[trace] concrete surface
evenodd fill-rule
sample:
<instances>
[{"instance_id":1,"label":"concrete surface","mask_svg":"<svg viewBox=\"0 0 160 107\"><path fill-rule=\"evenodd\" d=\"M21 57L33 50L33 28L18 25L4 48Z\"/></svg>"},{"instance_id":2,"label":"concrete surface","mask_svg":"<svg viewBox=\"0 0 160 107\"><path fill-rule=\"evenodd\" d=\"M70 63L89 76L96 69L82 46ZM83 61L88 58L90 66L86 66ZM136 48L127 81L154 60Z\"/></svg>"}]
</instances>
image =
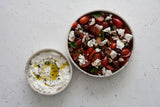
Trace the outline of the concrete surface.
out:
<instances>
[{"instance_id":1,"label":"concrete surface","mask_svg":"<svg viewBox=\"0 0 160 107\"><path fill-rule=\"evenodd\" d=\"M160 100L159 102L160 94L160 48L160 0L56 0L0 0L0 85L0 107L72 107L160 107ZM118 14L128 21L134 32L135 40L135 50L130 64L121 72L110 78L105 78L101 79L90 77L82 73L73 66L74 73L73 74L73 78L69 86L66 90L59 94L54 96L43 96L33 92L26 82L24 69L26 62L33 53L41 49L48 48L53 48L63 52L67 56L65 45L66 45L66 38L69 28L76 18L89 11L97 9L103 9L112 11Z\"/></svg>"}]
</instances>

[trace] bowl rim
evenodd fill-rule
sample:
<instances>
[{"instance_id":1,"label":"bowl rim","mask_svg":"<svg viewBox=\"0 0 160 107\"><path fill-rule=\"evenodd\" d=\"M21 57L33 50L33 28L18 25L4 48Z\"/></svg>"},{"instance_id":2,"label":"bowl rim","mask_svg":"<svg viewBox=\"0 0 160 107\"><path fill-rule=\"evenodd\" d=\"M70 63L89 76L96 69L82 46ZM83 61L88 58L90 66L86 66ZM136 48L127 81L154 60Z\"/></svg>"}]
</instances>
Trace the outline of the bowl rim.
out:
<instances>
[{"instance_id":1,"label":"bowl rim","mask_svg":"<svg viewBox=\"0 0 160 107\"><path fill-rule=\"evenodd\" d=\"M28 85L32 88L30 89L32 89L36 92L42 95L55 95L61 92L66 89L69 84L70 84L72 77L73 73L71 64L67 57L66 57L60 52L54 49L42 49L38 51L37 51L33 54L31 55L27 61L25 68L25 76L27 80ZM30 62L32 59L33 58L39 54L43 52L54 52L59 54L65 58L66 60L67 61L68 61L70 69L70 75L71 75L68 83L61 89L55 93L45 93L37 91L31 84L31 82L29 80L27 72L28 74L28 70Z\"/></svg>"},{"instance_id":2,"label":"bowl rim","mask_svg":"<svg viewBox=\"0 0 160 107\"><path fill-rule=\"evenodd\" d=\"M85 74L90 76L93 77L99 78L110 77L120 72L121 71L127 66L131 59L132 58L135 46L134 45L135 39L134 38L136 37L133 36L133 45L132 52L131 56L130 56L128 61L126 62L128 63L126 63L119 69L110 75L109 76L103 75L96 75L88 73L82 69L75 63L70 54L68 44L68 39L69 35L72 25L72 23L69 28L69 30L67 34L68 34L67 37L66 42L67 40L66 46L67 44L67 53L69 57L69 58L71 61L78 69L79 70ZM81 17L87 14L95 12L101 12L99 11L104 12L105 12L116 15L122 19L130 29L132 33L132 35L134 35L134 33L131 27L125 19L123 18L118 14L114 12L107 10L99 9L101 10L95 10L89 11L77 17L75 21L76 21Z\"/></svg>"}]
</instances>

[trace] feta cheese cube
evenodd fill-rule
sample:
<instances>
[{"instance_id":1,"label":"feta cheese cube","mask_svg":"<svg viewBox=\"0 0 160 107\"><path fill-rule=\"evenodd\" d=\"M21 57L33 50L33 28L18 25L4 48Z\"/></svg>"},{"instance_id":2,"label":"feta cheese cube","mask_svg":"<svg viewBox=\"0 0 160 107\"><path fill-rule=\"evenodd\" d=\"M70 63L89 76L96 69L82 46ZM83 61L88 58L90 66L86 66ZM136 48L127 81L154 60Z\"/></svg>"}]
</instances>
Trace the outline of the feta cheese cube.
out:
<instances>
[{"instance_id":1,"label":"feta cheese cube","mask_svg":"<svg viewBox=\"0 0 160 107\"><path fill-rule=\"evenodd\" d=\"M103 26L96 24L95 26L100 30L104 29L103 28Z\"/></svg>"},{"instance_id":2,"label":"feta cheese cube","mask_svg":"<svg viewBox=\"0 0 160 107\"><path fill-rule=\"evenodd\" d=\"M108 14L110 15L106 17L105 20L111 20L112 18L112 14Z\"/></svg>"},{"instance_id":3,"label":"feta cheese cube","mask_svg":"<svg viewBox=\"0 0 160 107\"><path fill-rule=\"evenodd\" d=\"M94 39L90 39L92 40L88 41L87 45L90 47L93 47L94 45L97 46L96 40Z\"/></svg>"},{"instance_id":4,"label":"feta cheese cube","mask_svg":"<svg viewBox=\"0 0 160 107\"><path fill-rule=\"evenodd\" d=\"M104 66L102 69L102 74L106 76L108 76L112 75L112 71L111 70L107 70Z\"/></svg>"},{"instance_id":5,"label":"feta cheese cube","mask_svg":"<svg viewBox=\"0 0 160 107\"><path fill-rule=\"evenodd\" d=\"M90 23L88 24L90 25L94 25L96 21L95 22L95 18L92 18Z\"/></svg>"},{"instance_id":6,"label":"feta cheese cube","mask_svg":"<svg viewBox=\"0 0 160 107\"><path fill-rule=\"evenodd\" d=\"M123 46L124 48L124 43L120 40L118 38L116 48L118 48L122 50Z\"/></svg>"},{"instance_id":7,"label":"feta cheese cube","mask_svg":"<svg viewBox=\"0 0 160 107\"><path fill-rule=\"evenodd\" d=\"M102 41L99 43L99 46L104 46L108 41L108 39L106 39Z\"/></svg>"},{"instance_id":8,"label":"feta cheese cube","mask_svg":"<svg viewBox=\"0 0 160 107\"><path fill-rule=\"evenodd\" d=\"M117 31L120 36L120 37L124 36L125 29L117 29Z\"/></svg>"},{"instance_id":9,"label":"feta cheese cube","mask_svg":"<svg viewBox=\"0 0 160 107\"><path fill-rule=\"evenodd\" d=\"M110 54L111 58L113 59L117 56L117 52L113 50L112 50Z\"/></svg>"},{"instance_id":10,"label":"feta cheese cube","mask_svg":"<svg viewBox=\"0 0 160 107\"><path fill-rule=\"evenodd\" d=\"M74 30L73 32L72 30L69 34L69 41L71 41L71 42L75 40Z\"/></svg>"},{"instance_id":11,"label":"feta cheese cube","mask_svg":"<svg viewBox=\"0 0 160 107\"><path fill-rule=\"evenodd\" d=\"M104 29L103 32L106 32L110 34L111 30L111 27L108 27Z\"/></svg>"},{"instance_id":12,"label":"feta cheese cube","mask_svg":"<svg viewBox=\"0 0 160 107\"><path fill-rule=\"evenodd\" d=\"M93 63L92 61L92 66L96 67L97 69L101 64L101 60L100 59L96 59Z\"/></svg>"},{"instance_id":13,"label":"feta cheese cube","mask_svg":"<svg viewBox=\"0 0 160 107\"><path fill-rule=\"evenodd\" d=\"M100 52L102 50L98 48L94 49L97 51L95 52Z\"/></svg>"},{"instance_id":14,"label":"feta cheese cube","mask_svg":"<svg viewBox=\"0 0 160 107\"><path fill-rule=\"evenodd\" d=\"M127 42L130 42L131 38L132 40L133 35L129 34L125 34L125 40L126 38Z\"/></svg>"},{"instance_id":15,"label":"feta cheese cube","mask_svg":"<svg viewBox=\"0 0 160 107\"><path fill-rule=\"evenodd\" d=\"M80 66L85 64L87 61L84 56L80 54L78 58L79 64Z\"/></svg>"}]
</instances>

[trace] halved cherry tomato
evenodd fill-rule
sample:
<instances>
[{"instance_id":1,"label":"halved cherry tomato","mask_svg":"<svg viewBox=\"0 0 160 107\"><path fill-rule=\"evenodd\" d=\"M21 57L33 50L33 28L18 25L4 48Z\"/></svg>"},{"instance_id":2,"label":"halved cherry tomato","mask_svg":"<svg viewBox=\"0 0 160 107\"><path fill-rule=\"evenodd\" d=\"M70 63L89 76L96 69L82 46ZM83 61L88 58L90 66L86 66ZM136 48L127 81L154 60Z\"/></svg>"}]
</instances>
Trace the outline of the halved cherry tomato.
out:
<instances>
[{"instance_id":1,"label":"halved cherry tomato","mask_svg":"<svg viewBox=\"0 0 160 107\"><path fill-rule=\"evenodd\" d=\"M93 50L89 56L89 60L91 60L93 55L96 53L96 50Z\"/></svg>"},{"instance_id":2,"label":"halved cherry tomato","mask_svg":"<svg viewBox=\"0 0 160 107\"><path fill-rule=\"evenodd\" d=\"M126 58L121 64L121 66L125 65L128 61L129 59L130 58Z\"/></svg>"},{"instance_id":3,"label":"halved cherry tomato","mask_svg":"<svg viewBox=\"0 0 160 107\"><path fill-rule=\"evenodd\" d=\"M114 71L116 69L110 65L107 65L106 68L110 69L108 70Z\"/></svg>"},{"instance_id":4,"label":"halved cherry tomato","mask_svg":"<svg viewBox=\"0 0 160 107\"><path fill-rule=\"evenodd\" d=\"M130 50L125 48L123 50L122 48L121 56L125 58L130 56L131 54Z\"/></svg>"},{"instance_id":5,"label":"halved cherry tomato","mask_svg":"<svg viewBox=\"0 0 160 107\"><path fill-rule=\"evenodd\" d=\"M102 15L101 17L97 17L96 20L99 22L103 22L104 18Z\"/></svg>"},{"instance_id":6,"label":"halved cherry tomato","mask_svg":"<svg viewBox=\"0 0 160 107\"><path fill-rule=\"evenodd\" d=\"M89 29L89 30L93 35L98 36L100 34L100 30L95 26L91 26Z\"/></svg>"},{"instance_id":7,"label":"halved cherry tomato","mask_svg":"<svg viewBox=\"0 0 160 107\"><path fill-rule=\"evenodd\" d=\"M118 27L122 27L123 25L122 19L121 21L119 18L115 18L114 16L113 21L113 23Z\"/></svg>"},{"instance_id":8,"label":"halved cherry tomato","mask_svg":"<svg viewBox=\"0 0 160 107\"><path fill-rule=\"evenodd\" d=\"M106 55L101 61L102 66L105 66L103 67L107 66L108 62L108 59Z\"/></svg>"},{"instance_id":9,"label":"halved cherry tomato","mask_svg":"<svg viewBox=\"0 0 160 107\"><path fill-rule=\"evenodd\" d=\"M84 53L84 51L81 47L81 49L77 49L73 52L72 56L75 61L79 61L78 60L79 55Z\"/></svg>"},{"instance_id":10,"label":"halved cherry tomato","mask_svg":"<svg viewBox=\"0 0 160 107\"><path fill-rule=\"evenodd\" d=\"M81 23L79 24L84 24L88 22L89 20L89 16L84 16L82 17L81 17L79 21Z\"/></svg>"},{"instance_id":11,"label":"halved cherry tomato","mask_svg":"<svg viewBox=\"0 0 160 107\"><path fill-rule=\"evenodd\" d=\"M92 58L92 62L93 62L97 59L100 59L101 56L100 53L95 53Z\"/></svg>"},{"instance_id":12,"label":"halved cherry tomato","mask_svg":"<svg viewBox=\"0 0 160 107\"><path fill-rule=\"evenodd\" d=\"M124 27L125 31L125 33L131 34L131 32L129 28L128 27Z\"/></svg>"},{"instance_id":13,"label":"halved cherry tomato","mask_svg":"<svg viewBox=\"0 0 160 107\"><path fill-rule=\"evenodd\" d=\"M74 22L72 26L72 29L75 29L77 27L78 23L76 22Z\"/></svg>"},{"instance_id":14,"label":"halved cherry tomato","mask_svg":"<svg viewBox=\"0 0 160 107\"><path fill-rule=\"evenodd\" d=\"M109 23L107 22L103 22L105 21L98 23L98 24L103 26L103 29L107 28L109 25Z\"/></svg>"},{"instance_id":15,"label":"halved cherry tomato","mask_svg":"<svg viewBox=\"0 0 160 107\"><path fill-rule=\"evenodd\" d=\"M80 66L83 68L84 68L90 65L91 61L88 61L84 64Z\"/></svg>"},{"instance_id":16,"label":"halved cherry tomato","mask_svg":"<svg viewBox=\"0 0 160 107\"><path fill-rule=\"evenodd\" d=\"M83 36L83 32L82 34L79 30L78 32L82 39L84 35Z\"/></svg>"},{"instance_id":17,"label":"halved cherry tomato","mask_svg":"<svg viewBox=\"0 0 160 107\"><path fill-rule=\"evenodd\" d=\"M101 74L102 76L102 69L99 70L92 74L96 75Z\"/></svg>"},{"instance_id":18,"label":"halved cherry tomato","mask_svg":"<svg viewBox=\"0 0 160 107\"><path fill-rule=\"evenodd\" d=\"M112 42L110 46L111 49L116 49L117 44L114 42Z\"/></svg>"},{"instance_id":19,"label":"halved cherry tomato","mask_svg":"<svg viewBox=\"0 0 160 107\"><path fill-rule=\"evenodd\" d=\"M95 48L89 47L85 53L85 58L88 59L88 57L90 54L94 49Z\"/></svg>"},{"instance_id":20,"label":"halved cherry tomato","mask_svg":"<svg viewBox=\"0 0 160 107\"><path fill-rule=\"evenodd\" d=\"M77 39L76 43L77 43L78 48L80 48L82 44L82 39Z\"/></svg>"}]
</instances>

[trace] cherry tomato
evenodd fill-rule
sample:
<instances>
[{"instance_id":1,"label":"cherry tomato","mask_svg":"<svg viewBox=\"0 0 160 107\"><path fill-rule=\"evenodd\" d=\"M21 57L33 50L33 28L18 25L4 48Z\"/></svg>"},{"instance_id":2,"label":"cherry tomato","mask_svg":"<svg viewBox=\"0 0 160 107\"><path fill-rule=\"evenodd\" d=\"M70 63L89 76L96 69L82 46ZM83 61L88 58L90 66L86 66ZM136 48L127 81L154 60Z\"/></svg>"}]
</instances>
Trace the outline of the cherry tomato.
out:
<instances>
[{"instance_id":1,"label":"cherry tomato","mask_svg":"<svg viewBox=\"0 0 160 107\"><path fill-rule=\"evenodd\" d=\"M106 55L101 61L102 66L105 66L103 67L107 66L108 62L108 59Z\"/></svg>"},{"instance_id":2,"label":"cherry tomato","mask_svg":"<svg viewBox=\"0 0 160 107\"><path fill-rule=\"evenodd\" d=\"M96 20L99 22L103 22L104 18L102 15L101 17L97 17Z\"/></svg>"},{"instance_id":3,"label":"cherry tomato","mask_svg":"<svg viewBox=\"0 0 160 107\"><path fill-rule=\"evenodd\" d=\"M121 56L125 58L130 56L131 54L130 50L128 49L124 49L126 48L122 49Z\"/></svg>"},{"instance_id":4,"label":"cherry tomato","mask_svg":"<svg viewBox=\"0 0 160 107\"><path fill-rule=\"evenodd\" d=\"M82 39L84 35L83 36L83 32L82 34L79 30L78 32Z\"/></svg>"},{"instance_id":5,"label":"cherry tomato","mask_svg":"<svg viewBox=\"0 0 160 107\"><path fill-rule=\"evenodd\" d=\"M92 62L93 62L97 59L100 59L101 56L100 53L95 53L92 58Z\"/></svg>"},{"instance_id":6,"label":"cherry tomato","mask_svg":"<svg viewBox=\"0 0 160 107\"><path fill-rule=\"evenodd\" d=\"M89 60L91 60L93 56L96 52L96 50L93 50L89 56Z\"/></svg>"},{"instance_id":7,"label":"cherry tomato","mask_svg":"<svg viewBox=\"0 0 160 107\"><path fill-rule=\"evenodd\" d=\"M96 72L92 74L97 75L101 74L102 76L102 69L101 69Z\"/></svg>"},{"instance_id":8,"label":"cherry tomato","mask_svg":"<svg viewBox=\"0 0 160 107\"><path fill-rule=\"evenodd\" d=\"M82 17L81 17L79 21L81 23L79 24L84 24L88 22L89 20L89 16L84 16Z\"/></svg>"},{"instance_id":9,"label":"cherry tomato","mask_svg":"<svg viewBox=\"0 0 160 107\"><path fill-rule=\"evenodd\" d=\"M78 48L80 48L82 44L82 39L77 39L76 43L77 43Z\"/></svg>"},{"instance_id":10,"label":"cherry tomato","mask_svg":"<svg viewBox=\"0 0 160 107\"><path fill-rule=\"evenodd\" d=\"M76 22L74 22L72 26L72 29L75 29L77 27L78 23Z\"/></svg>"},{"instance_id":11,"label":"cherry tomato","mask_svg":"<svg viewBox=\"0 0 160 107\"><path fill-rule=\"evenodd\" d=\"M117 44L114 42L112 42L110 46L111 49L116 49Z\"/></svg>"},{"instance_id":12,"label":"cherry tomato","mask_svg":"<svg viewBox=\"0 0 160 107\"><path fill-rule=\"evenodd\" d=\"M126 58L121 64L121 66L125 65L128 61L129 59L130 58Z\"/></svg>"},{"instance_id":13,"label":"cherry tomato","mask_svg":"<svg viewBox=\"0 0 160 107\"><path fill-rule=\"evenodd\" d=\"M83 68L88 67L90 65L91 61L88 61L84 64L80 66Z\"/></svg>"},{"instance_id":14,"label":"cherry tomato","mask_svg":"<svg viewBox=\"0 0 160 107\"><path fill-rule=\"evenodd\" d=\"M113 23L118 27L122 27L123 25L122 19L121 21L119 18L115 18L114 16L113 21Z\"/></svg>"},{"instance_id":15,"label":"cherry tomato","mask_svg":"<svg viewBox=\"0 0 160 107\"><path fill-rule=\"evenodd\" d=\"M92 34L96 36L98 36L100 34L100 30L95 26L91 26L89 29L89 30L91 33Z\"/></svg>"},{"instance_id":16,"label":"cherry tomato","mask_svg":"<svg viewBox=\"0 0 160 107\"><path fill-rule=\"evenodd\" d=\"M123 28L125 29L125 33L131 34L131 32L129 28L127 27Z\"/></svg>"},{"instance_id":17,"label":"cherry tomato","mask_svg":"<svg viewBox=\"0 0 160 107\"><path fill-rule=\"evenodd\" d=\"M78 61L78 58L80 54L84 53L84 50L82 49L77 49L73 52L72 56L75 61Z\"/></svg>"},{"instance_id":18,"label":"cherry tomato","mask_svg":"<svg viewBox=\"0 0 160 107\"><path fill-rule=\"evenodd\" d=\"M110 65L107 65L106 68L110 69L108 70L114 71L116 69Z\"/></svg>"},{"instance_id":19,"label":"cherry tomato","mask_svg":"<svg viewBox=\"0 0 160 107\"><path fill-rule=\"evenodd\" d=\"M85 53L85 58L88 59L88 57L90 54L94 49L95 48L89 47Z\"/></svg>"},{"instance_id":20,"label":"cherry tomato","mask_svg":"<svg viewBox=\"0 0 160 107\"><path fill-rule=\"evenodd\" d=\"M102 22L103 29L107 28L109 26L108 22Z\"/></svg>"}]
</instances>

